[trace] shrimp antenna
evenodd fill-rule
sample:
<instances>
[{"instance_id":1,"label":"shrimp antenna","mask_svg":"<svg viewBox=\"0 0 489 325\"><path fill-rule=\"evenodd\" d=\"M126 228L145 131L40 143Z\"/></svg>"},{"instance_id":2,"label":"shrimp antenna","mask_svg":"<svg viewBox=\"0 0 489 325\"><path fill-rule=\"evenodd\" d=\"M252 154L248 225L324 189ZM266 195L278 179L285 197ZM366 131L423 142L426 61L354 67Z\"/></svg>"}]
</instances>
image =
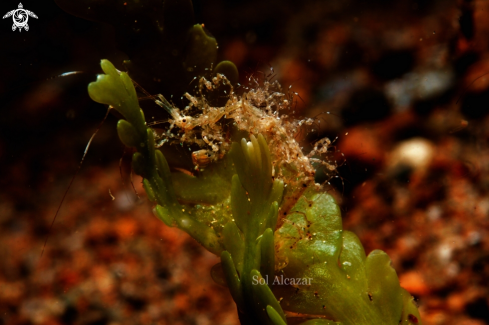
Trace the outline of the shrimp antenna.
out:
<instances>
[{"instance_id":1,"label":"shrimp antenna","mask_svg":"<svg viewBox=\"0 0 489 325\"><path fill-rule=\"evenodd\" d=\"M172 106L164 96L160 94L157 95L157 97L161 100L156 100L155 102L160 106L164 108L172 117L173 115L173 108Z\"/></svg>"},{"instance_id":2,"label":"shrimp antenna","mask_svg":"<svg viewBox=\"0 0 489 325\"><path fill-rule=\"evenodd\" d=\"M468 90L475 82L476 81L481 78L489 74L489 72L485 73L481 75L475 79L464 89L462 93L459 97L456 102L456 104L458 104L460 100L465 94Z\"/></svg>"},{"instance_id":3,"label":"shrimp antenna","mask_svg":"<svg viewBox=\"0 0 489 325\"><path fill-rule=\"evenodd\" d=\"M164 96L160 94L156 95L160 100L155 99L153 95L149 94L146 90L135 81L131 79L134 85L144 93L147 97L148 98L155 100L156 104L162 107L172 116L173 108L172 106Z\"/></svg>"},{"instance_id":4,"label":"shrimp antenna","mask_svg":"<svg viewBox=\"0 0 489 325\"><path fill-rule=\"evenodd\" d=\"M23 82L19 84L16 84L1 91L0 94L8 93L14 91L32 86L32 85L36 85L42 82L50 81L51 80L61 77L65 77L78 74L85 74L89 72L83 71L72 71L70 72L66 72L61 74L48 77L44 79L36 80L32 80L25 83Z\"/></svg>"},{"instance_id":5,"label":"shrimp antenna","mask_svg":"<svg viewBox=\"0 0 489 325\"><path fill-rule=\"evenodd\" d=\"M98 132L108 116L109 112L112 107L110 105L103 119L93 134L88 142L81 160L75 172L75 173L71 179L69 184L56 211L55 215L49 228L48 233L45 240L41 254L41 258L42 257L53 226L62 206L63 203L81 167L87 154L89 148L94 138Z\"/></svg>"}]
</instances>

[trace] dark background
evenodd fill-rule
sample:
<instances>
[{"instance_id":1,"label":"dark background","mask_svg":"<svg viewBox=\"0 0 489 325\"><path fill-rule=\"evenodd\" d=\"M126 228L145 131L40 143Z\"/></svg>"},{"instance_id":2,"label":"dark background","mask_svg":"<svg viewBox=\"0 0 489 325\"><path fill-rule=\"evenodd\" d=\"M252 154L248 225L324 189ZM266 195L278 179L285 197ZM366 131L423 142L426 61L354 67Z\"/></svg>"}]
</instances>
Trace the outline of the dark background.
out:
<instances>
[{"instance_id":1,"label":"dark background","mask_svg":"<svg viewBox=\"0 0 489 325\"><path fill-rule=\"evenodd\" d=\"M196 23L203 23L219 42L219 58L235 61L243 84L249 76L260 76L272 67L282 85L298 93L296 115L317 117L319 127L302 138L305 148L319 137L337 138L335 148L345 155L337 154L339 177L332 180L335 195L342 208L345 228L358 234L367 252L379 247L390 254L403 286L417 297L424 324L488 324L489 316L487 281L489 277L489 177L488 123L489 73L489 3L485 1L224 1L194 1ZM81 159L85 146L107 111L103 106L90 101L85 87L97 77L100 59L109 58L119 67L126 55L118 50L111 26L79 19L62 11L51 1L30 1L21 3L40 18L29 18L30 31L11 32L12 18L0 20L0 324L206 324L211 323L238 324L234 304L226 290L212 283L208 269L218 261L185 235L162 224L152 216L137 178L133 179L141 198L134 195L125 166L120 177L119 161L125 152L115 133L116 117L110 115L99 131L50 233L49 228L56 209ZM415 153L414 161L407 159L405 146L413 141L425 151ZM18 7L17 1L2 1L0 15ZM65 77L55 77L72 70L82 73ZM44 241L49 234L46 250L41 258Z\"/></svg>"}]
</instances>

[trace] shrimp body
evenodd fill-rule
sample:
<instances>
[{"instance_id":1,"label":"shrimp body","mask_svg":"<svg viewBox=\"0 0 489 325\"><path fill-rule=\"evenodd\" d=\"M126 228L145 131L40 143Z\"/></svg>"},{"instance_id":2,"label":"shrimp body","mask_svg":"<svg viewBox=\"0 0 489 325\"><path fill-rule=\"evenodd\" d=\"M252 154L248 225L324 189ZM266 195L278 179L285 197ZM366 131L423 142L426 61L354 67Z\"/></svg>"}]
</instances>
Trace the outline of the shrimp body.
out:
<instances>
[{"instance_id":1,"label":"shrimp body","mask_svg":"<svg viewBox=\"0 0 489 325\"><path fill-rule=\"evenodd\" d=\"M225 76L219 74L210 81L202 77L199 82L198 93L195 97L187 92L183 95L188 101L188 105L181 110L168 102L162 95L158 95L159 99L155 102L165 109L171 116L169 128L163 136L162 144L169 142L191 145L196 145L201 148L192 152L192 160L196 170L201 169L221 158L230 150L231 144L229 137L230 129L242 130L254 135L263 134L269 143L271 150L273 167L271 176L278 177L284 177L290 174L295 176L287 181L292 188L304 189L304 184L314 184L314 176L316 171L312 163L320 165L329 172L334 173L336 162L320 158L328 155L332 143L329 139L325 138L315 143L314 148L309 154L304 154L297 141L290 140L291 137L302 137L302 128L314 125L314 119L310 118L299 120L290 119L288 115L280 114L287 110L292 111L294 102L293 96L282 93L280 85L276 82L265 81L261 86L257 82L257 87L241 95L234 94L234 89ZM226 94L227 98L226 105L219 107L212 106L207 100L205 92L213 91L222 86L226 88L220 92ZM289 200L286 194L285 201Z\"/></svg>"}]
</instances>

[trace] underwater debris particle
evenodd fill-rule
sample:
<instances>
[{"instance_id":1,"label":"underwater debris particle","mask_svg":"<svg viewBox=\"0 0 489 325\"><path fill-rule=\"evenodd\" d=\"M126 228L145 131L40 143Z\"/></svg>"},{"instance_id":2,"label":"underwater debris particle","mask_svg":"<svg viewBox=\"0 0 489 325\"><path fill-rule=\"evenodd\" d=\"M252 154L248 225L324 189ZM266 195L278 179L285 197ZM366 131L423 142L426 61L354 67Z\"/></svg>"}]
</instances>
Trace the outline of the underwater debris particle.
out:
<instances>
[{"instance_id":1,"label":"underwater debris particle","mask_svg":"<svg viewBox=\"0 0 489 325\"><path fill-rule=\"evenodd\" d=\"M112 200L115 200L115 198L111 192L110 188L108 191L110 196Z\"/></svg>"}]
</instances>

